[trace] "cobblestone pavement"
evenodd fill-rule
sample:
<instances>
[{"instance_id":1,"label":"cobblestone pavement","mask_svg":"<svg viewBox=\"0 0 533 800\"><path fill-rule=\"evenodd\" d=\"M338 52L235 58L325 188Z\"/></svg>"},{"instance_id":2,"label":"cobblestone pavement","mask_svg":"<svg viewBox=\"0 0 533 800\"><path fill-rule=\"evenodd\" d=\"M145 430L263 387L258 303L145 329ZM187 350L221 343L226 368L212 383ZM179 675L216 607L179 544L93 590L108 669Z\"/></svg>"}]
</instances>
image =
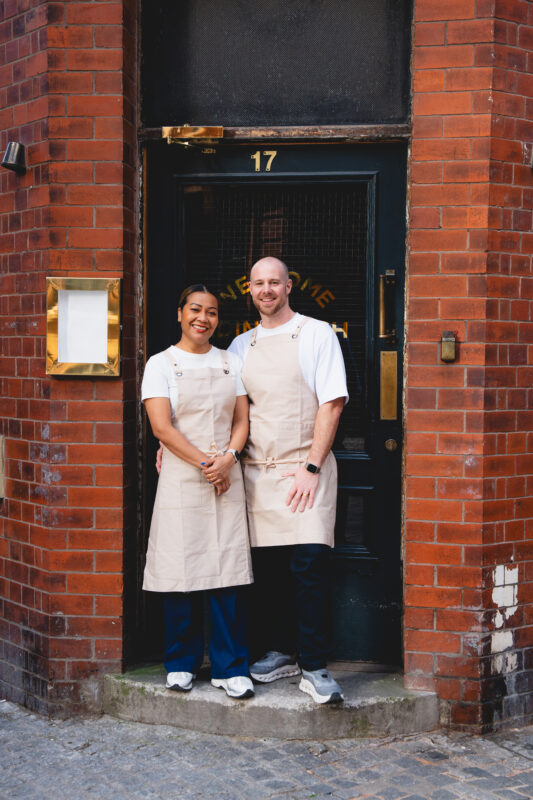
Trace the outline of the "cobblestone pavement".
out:
<instances>
[{"instance_id":1,"label":"cobblestone pavement","mask_svg":"<svg viewBox=\"0 0 533 800\"><path fill-rule=\"evenodd\" d=\"M110 717L50 721L4 700L0 702L0 800L56 800L60 798L110 800L295 800L456 800L520 800L533 797L533 726L481 738L440 732L387 739L308 741L236 738L202 734L171 727L122 722Z\"/></svg>"}]
</instances>

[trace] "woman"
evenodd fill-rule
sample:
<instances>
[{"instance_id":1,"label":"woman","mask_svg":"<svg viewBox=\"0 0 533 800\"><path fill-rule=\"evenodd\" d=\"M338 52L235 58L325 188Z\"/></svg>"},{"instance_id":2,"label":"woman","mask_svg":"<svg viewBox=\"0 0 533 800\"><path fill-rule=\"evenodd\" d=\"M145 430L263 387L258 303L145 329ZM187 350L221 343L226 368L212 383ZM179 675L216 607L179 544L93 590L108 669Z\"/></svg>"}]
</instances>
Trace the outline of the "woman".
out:
<instances>
[{"instance_id":1,"label":"woman","mask_svg":"<svg viewBox=\"0 0 533 800\"><path fill-rule=\"evenodd\" d=\"M142 382L142 396L153 432L163 445L162 463L151 524L143 586L144 590L164 592L166 687L177 691L189 691L203 660L203 610L202 589L208 593L212 626L210 642L211 683L236 699L254 695L253 685L248 675L248 653L244 607L239 586L253 582L241 468L238 459L248 434L248 400L240 378L241 363L238 357L213 347L209 341L218 324L218 300L204 285L194 285L184 290L179 300L178 319L181 324L181 337L178 343L148 360Z\"/></svg>"}]
</instances>

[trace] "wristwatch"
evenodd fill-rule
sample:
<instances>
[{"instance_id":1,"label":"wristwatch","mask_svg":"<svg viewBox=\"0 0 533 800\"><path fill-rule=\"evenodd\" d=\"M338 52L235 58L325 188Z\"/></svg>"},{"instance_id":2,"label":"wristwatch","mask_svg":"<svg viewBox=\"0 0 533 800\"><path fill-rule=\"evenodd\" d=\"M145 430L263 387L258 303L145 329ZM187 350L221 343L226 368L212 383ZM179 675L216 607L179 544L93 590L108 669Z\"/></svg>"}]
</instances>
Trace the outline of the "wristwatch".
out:
<instances>
[{"instance_id":1,"label":"wristwatch","mask_svg":"<svg viewBox=\"0 0 533 800\"><path fill-rule=\"evenodd\" d=\"M304 468L311 473L316 474L320 473L320 469L321 468L316 465L306 461L304 465Z\"/></svg>"},{"instance_id":2,"label":"wristwatch","mask_svg":"<svg viewBox=\"0 0 533 800\"><path fill-rule=\"evenodd\" d=\"M236 449L230 448L225 452L227 453L231 453L233 456L236 463L238 462L240 458L240 454Z\"/></svg>"}]
</instances>

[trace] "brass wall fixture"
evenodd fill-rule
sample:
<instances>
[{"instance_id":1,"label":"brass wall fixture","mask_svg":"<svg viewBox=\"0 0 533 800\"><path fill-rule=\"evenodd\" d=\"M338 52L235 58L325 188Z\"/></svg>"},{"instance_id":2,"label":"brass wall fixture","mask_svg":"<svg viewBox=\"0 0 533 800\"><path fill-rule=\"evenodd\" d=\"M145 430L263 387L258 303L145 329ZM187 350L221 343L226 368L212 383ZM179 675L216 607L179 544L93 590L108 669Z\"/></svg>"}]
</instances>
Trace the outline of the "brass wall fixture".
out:
<instances>
[{"instance_id":1,"label":"brass wall fixture","mask_svg":"<svg viewBox=\"0 0 533 800\"><path fill-rule=\"evenodd\" d=\"M162 126L162 138L165 138L169 144L174 143L184 144L191 139L211 142L211 141L223 138L224 130L223 126L193 126L187 124L179 126Z\"/></svg>"},{"instance_id":2,"label":"brass wall fixture","mask_svg":"<svg viewBox=\"0 0 533 800\"><path fill-rule=\"evenodd\" d=\"M395 299L396 275L394 270L385 270L387 271L379 276L379 339L394 343L396 336L395 311Z\"/></svg>"},{"instance_id":3,"label":"brass wall fixture","mask_svg":"<svg viewBox=\"0 0 533 800\"><path fill-rule=\"evenodd\" d=\"M46 282L46 305L47 311L46 334L46 373L54 375L115 376L120 373L120 292L121 280L117 278L77 278L47 277Z\"/></svg>"},{"instance_id":4,"label":"brass wall fixture","mask_svg":"<svg viewBox=\"0 0 533 800\"><path fill-rule=\"evenodd\" d=\"M442 361L448 363L455 362L456 358L456 334L452 331L443 331L440 344L441 346L441 352L440 357Z\"/></svg>"},{"instance_id":5,"label":"brass wall fixture","mask_svg":"<svg viewBox=\"0 0 533 800\"><path fill-rule=\"evenodd\" d=\"M397 420L397 414L398 364L398 353L394 350L389 351L381 351L380 356L380 420Z\"/></svg>"}]
</instances>

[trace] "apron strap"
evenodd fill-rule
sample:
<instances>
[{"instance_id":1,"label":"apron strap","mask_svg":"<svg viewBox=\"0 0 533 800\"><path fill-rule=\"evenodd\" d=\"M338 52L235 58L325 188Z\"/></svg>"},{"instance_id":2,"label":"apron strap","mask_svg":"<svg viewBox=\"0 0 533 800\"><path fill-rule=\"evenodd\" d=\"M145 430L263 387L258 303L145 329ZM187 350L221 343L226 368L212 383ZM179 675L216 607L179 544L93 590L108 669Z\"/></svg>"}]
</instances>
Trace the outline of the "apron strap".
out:
<instances>
[{"instance_id":1,"label":"apron strap","mask_svg":"<svg viewBox=\"0 0 533 800\"><path fill-rule=\"evenodd\" d=\"M308 318L303 316L301 320L291 335L291 339L297 339L302 328L306 323ZM258 328L260 326L257 326L253 329L250 341L250 347L255 346L257 338Z\"/></svg>"},{"instance_id":2,"label":"apron strap","mask_svg":"<svg viewBox=\"0 0 533 800\"><path fill-rule=\"evenodd\" d=\"M228 375L230 372L229 360L227 355L227 351L223 350L220 351L221 355L222 363L224 374Z\"/></svg>"},{"instance_id":3,"label":"apron strap","mask_svg":"<svg viewBox=\"0 0 533 800\"><path fill-rule=\"evenodd\" d=\"M180 365L177 360L173 352L173 348L169 348L165 353L170 362L173 371L176 377L183 377L183 372Z\"/></svg>"},{"instance_id":4,"label":"apron strap","mask_svg":"<svg viewBox=\"0 0 533 800\"><path fill-rule=\"evenodd\" d=\"M291 335L291 337L293 340L297 339L302 328L306 323L309 319L306 317L302 317L301 321L299 323L296 327Z\"/></svg>"}]
</instances>

